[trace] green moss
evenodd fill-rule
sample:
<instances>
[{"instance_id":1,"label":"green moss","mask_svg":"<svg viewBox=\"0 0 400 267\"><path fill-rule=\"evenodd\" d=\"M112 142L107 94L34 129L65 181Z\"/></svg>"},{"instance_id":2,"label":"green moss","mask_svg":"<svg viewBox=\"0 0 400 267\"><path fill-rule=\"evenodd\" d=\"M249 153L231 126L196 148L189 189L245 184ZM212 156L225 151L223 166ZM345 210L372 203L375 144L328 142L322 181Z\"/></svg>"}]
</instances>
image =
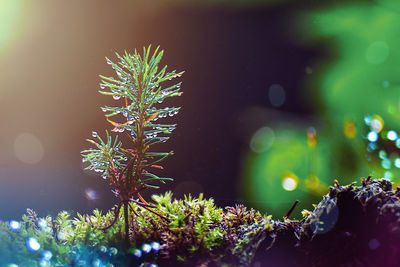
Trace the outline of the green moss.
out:
<instances>
[{"instance_id":1,"label":"green moss","mask_svg":"<svg viewBox=\"0 0 400 267\"><path fill-rule=\"evenodd\" d=\"M204 199L202 194L197 198L190 195L181 200L173 199L171 191L161 195L153 195L152 209L145 209L130 202L134 212L141 216L132 216L129 231L131 248L123 247L124 241L125 226L122 219L124 215L122 210L119 215L121 220L117 220L114 226L105 231L99 230L114 220L114 213L110 211L104 214L98 210L94 210L91 215L82 215L78 213L75 217L65 211L60 212L55 218L48 216L42 219L33 211L29 209L22 219L21 228L17 231L11 231L5 222L0 223L1 229L1 248L0 253L4 264L14 263L22 266L29 260L30 267L39 262L43 251L48 250L52 252L52 263L57 266L68 266L100 259L113 264L134 266L144 262L157 262L161 264L209 263L214 262L240 263L244 253L250 253L258 245L255 236L261 232L265 233L272 230L269 217L262 216L259 212L252 209L248 210L242 205L223 209L215 206L213 199ZM143 245L156 242L161 245L159 251L153 251L138 258L133 255L137 249L141 249ZM32 252L27 249L26 240L30 237L34 237L41 245L39 252ZM112 247L118 252L113 255L109 254ZM166 219L161 219L155 212Z\"/></svg>"},{"instance_id":2,"label":"green moss","mask_svg":"<svg viewBox=\"0 0 400 267\"><path fill-rule=\"evenodd\" d=\"M78 214L74 217L69 212L63 211L53 218L49 216L41 218L33 211L29 209L22 219L19 230L13 231L6 222L0 222L0 264L5 265L12 263L22 266L38 266L43 251L52 251L51 263L55 266L83 266L101 261L103 265L112 264L116 266L138 266L143 263L155 262L161 266L242 266L271 264L277 266L338 266L342 264L357 264L361 262L367 262L373 265L391 266L400 261L397 251L400 247L400 189L393 190L390 181L383 179L375 180L363 179L361 186L350 185L341 187L337 182L331 190L312 211L303 211L304 217L301 221L286 219L281 222L242 205L220 208L215 205L213 199L204 199L202 195L196 198L190 195L180 199L174 199L171 192L153 196L150 210L131 202L132 212L128 229L131 247L125 247L125 222L117 218L116 223L106 231L99 230L115 220L113 210L105 213L95 209L91 215ZM26 243L27 239L34 237L42 247L36 252L28 250ZM124 217L123 211L117 216ZM146 246L149 251L145 254Z\"/></svg>"}]
</instances>

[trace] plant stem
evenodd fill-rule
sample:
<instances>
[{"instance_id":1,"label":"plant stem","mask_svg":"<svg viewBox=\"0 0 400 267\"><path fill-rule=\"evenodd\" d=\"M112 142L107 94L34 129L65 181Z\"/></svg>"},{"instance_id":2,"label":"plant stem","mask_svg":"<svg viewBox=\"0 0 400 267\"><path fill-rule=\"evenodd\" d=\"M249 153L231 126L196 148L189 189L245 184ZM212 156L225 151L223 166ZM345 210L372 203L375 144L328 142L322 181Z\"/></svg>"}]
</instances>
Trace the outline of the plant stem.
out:
<instances>
[{"instance_id":1,"label":"plant stem","mask_svg":"<svg viewBox=\"0 0 400 267\"><path fill-rule=\"evenodd\" d=\"M128 201L126 201L123 203L124 207L124 212L125 228L125 239L126 245L128 248L130 244L129 235L129 220L128 211L129 213L128 205Z\"/></svg>"}]
</instances>

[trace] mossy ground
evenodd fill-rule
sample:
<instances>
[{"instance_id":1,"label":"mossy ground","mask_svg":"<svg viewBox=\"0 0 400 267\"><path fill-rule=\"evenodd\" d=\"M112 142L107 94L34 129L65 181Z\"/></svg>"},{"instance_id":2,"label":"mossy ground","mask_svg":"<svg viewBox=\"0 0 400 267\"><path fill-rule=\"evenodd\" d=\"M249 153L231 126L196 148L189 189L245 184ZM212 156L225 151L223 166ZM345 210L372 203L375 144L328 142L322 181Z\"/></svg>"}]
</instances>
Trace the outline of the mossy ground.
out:
<instances>
[{"instance_id":1,"label":"mossy ground","mask_svg":"<svg viewBox=\"0 0 400 267\"><path fill-rule=\"evenodd\" d=\"M132 205L135 211L140 216L132 215L130 222L130 246L124 245L124 235L123 212L115 225L106 231L99 230L111 223L114 218L113 211L103 214L95 209L91 215L77 215L74 219L70 213L64 211L53 217L39 218L35 212L29 209L17 228L12 229L8 222L0 222L0 264L7 266L64 266L150 266L154 264L161 266L350 266L396 266L400 261L400 193L399 189L393 190L390 182L383 179L379 180L363 179L361 186L341 186L337 183L312 212L305 210L303 220L274 220L242 205L222 209L215 206L212 199L204 199L201 194L198 198L189 196L182 200L173 199L171 192L153 197L154 211L160 214L168 220L162 218L148 210ZM41 247L34 252L29 244L29 238L34 238Z\"/></svg>"}]
</instances>

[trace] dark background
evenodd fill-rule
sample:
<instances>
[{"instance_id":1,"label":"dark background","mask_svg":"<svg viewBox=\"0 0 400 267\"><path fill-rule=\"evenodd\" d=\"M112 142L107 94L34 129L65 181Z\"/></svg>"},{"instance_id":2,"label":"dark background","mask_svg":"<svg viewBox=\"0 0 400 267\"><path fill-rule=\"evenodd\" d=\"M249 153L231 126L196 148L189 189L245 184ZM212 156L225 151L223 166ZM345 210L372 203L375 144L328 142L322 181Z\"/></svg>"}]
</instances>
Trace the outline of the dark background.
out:
<instances>
[{"instance_id":1,"label":"dark background","mask_svg":"<svg viewBox=\"0 0 400 267\"><path fill-rule=\"evenodd\" d=\"M323 46L307 47L297 45L296 38L303 38L295 26L298 13L315 7L309 4L297 5L286 3L270 5L229 6L221 5L147 4L121 1L117 4L105 1L40 1L24 5L17 32L8 46L0 50L0 119L2 123L0 161L0 219L20 218L27 208L33 208L42 216L55 213L63 209L86 213L96 207L107 211L116 202L106 182L100 178L82 170L80 151L91 146L84 139L90 138L92 129L100 133L109 128L99 107L114 101L97 93L100 74L112 75L112 71L105 62L104 55L113 58L113 53L149 45L160 45L165 51L163 62L172 69L183 70L183 96L172 101L171 104L182 106L182 110L174 119L179 125L164 149L174 149L175 155L166 162L163 175L173 177L175 181L149 194L172 190L179 198L185 193L204 193L206 197L214 197L218 205L232 205L243 200L238 187L251 135L266 119L273 120L284 114L295 114L300 117L312 115L314 108L312 101L304 97L302 82L307 67L316 59L325 56ZM43 157L37 164L26 164L17 159L13 150L15 138L20 133L31 133L41 141L44 152ZM277 83L285 87L286 99L280 109L272 108L268 98L268 87ZM247 110L258 107L269 109L271 116L267 118L245 116ZM84 194L87 188L95 190L100 197L96 200L88 200Z\"/></svg>"}]
</instances>

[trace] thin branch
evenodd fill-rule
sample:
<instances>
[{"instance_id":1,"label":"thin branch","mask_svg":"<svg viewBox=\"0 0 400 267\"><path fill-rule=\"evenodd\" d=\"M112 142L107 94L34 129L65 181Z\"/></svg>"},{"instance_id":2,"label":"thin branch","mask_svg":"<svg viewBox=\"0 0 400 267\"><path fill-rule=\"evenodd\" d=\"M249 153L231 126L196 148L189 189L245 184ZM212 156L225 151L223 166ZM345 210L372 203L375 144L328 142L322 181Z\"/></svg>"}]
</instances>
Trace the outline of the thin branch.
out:
<instances>
[{"instance_id":1,"label":"thin branch","mask_svg":"<svg viewBox=\"0 0 400 267\"><path fill-rule=\"evenodd\" d=\"M120 202L118 205L116 210L114 214L115 216L114 220L112 221L110 225L104 228L97 228L100 230L105 231L112 227L117 221L119 217L120 210L123 203L124 202Z\"/></svg>"},{"instance_id":2,"label":"thin branch","mask_svg":"<svg viewBox=\"0 0 400 267\"><path fill-rule=\"evenodd\" d=\"M150 205L146 205L135 200L132 200L134 203L143 208L154 214L167 221L168 222L170 222L170 220L162 215L163 214L158 213L154 211L149 208Z\"/></svg>"},{"instance_id":3,"label":"thin branch","mask_svg":"<svg viewBox=\"0 0 400 267\"><path fill-rule=\"evenodd\" d=\"M294 210L297 205L299 202L299 200L296 200L292 206L283 218L285 219L289 217Z\"/></svg>"},{"instance_id":4,"label":"thin branch","mask_svg":"<svg viewBox=\"0 0 400 267\"><path fill-rule=\"evenodd\" d=\"M139 215L138 214L133 208L130 203L128 203L131 210L138 218Z\"/></svg>"}]
</instances>

